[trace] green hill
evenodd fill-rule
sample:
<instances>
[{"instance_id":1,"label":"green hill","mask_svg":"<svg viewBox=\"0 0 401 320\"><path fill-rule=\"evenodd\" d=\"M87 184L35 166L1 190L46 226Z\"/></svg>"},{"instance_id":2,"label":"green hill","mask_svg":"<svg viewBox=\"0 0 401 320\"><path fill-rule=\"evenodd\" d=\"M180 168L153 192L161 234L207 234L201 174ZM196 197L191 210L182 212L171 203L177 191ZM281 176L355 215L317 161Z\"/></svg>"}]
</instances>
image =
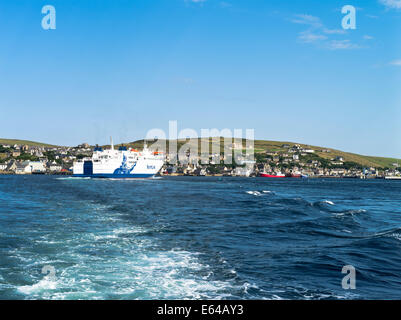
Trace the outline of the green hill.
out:
<instances>
[{"instance_id":1,"label":"green hill","mask_svg":"<svg viewBox=\"0 0 401 320\"><path fill-rule=\"evenodd\" d=\"M49 144L31 141L26 140L10 139L4 139L0 138L0 144L13 145L17 144L18 145L38 146L45 147L56 147L55 145L51 145Z\"/></svg>"},{"instance_id":2,"label":"green hill","mask_svg":"<svg viewBox=\"0 0 401 320\"><path fill-rule=\"evenodd\" d=\"M393 167L393 163L401 163L401 159L381 157L369 156L361 155L342 151L330 148L314 146L310 145L302 144L298 144L303 148L311 149L315 151L315 154L322 158L327 159L332 159L336 157L343 157L345 161L351 162L355 162L363 166L380 167L382 168L387 167ZM292 146L298 143L290 142L269 141L261 140L255 140L255 153L268 151L273 152L286 152L287 149L282 146L284 145L288 145ZM322 151L325 150L326 152Z\"/></svg>"},{"instance_id":3,"label":"green hill","mask_svg":"<svg viewBox=\"0 0 401 320\"><path fill-rule=\"evenodd\" d=\"M401 164L401 159L372 156L361 155L342 151L330 148L301 144L295 142L281 141L255 140L254 142L255 154L264 154L267 152L274 152L280 154L288 152L288 148L286 145L292 146L296 144L300 145L303 148L311 149L315 151L315 155L328 160L338 157L343 157L346 162L354 162L367 167L390 168L394 167L393 163L397 163ZM33 146L54 147L57 146L44 143L25 140L11 139L0 139L0 144L5 144L12 145L16 144ZM220 142L220 152L223 152L224 138L214 137L210 139L209 144L210 152L212 149L212 145L216 145ZM144 145L144 139L124 144L125 146L134 147L132 148L142 149ZM185 140L178 140L177 143L178 149L182 147L187 141ZM193 143L197 143L200 147L200 139L198 139ZM169 144L166 140L167 152L168 150ZM245 140L243 140L243 145L245 148Z\"/></svg>"},{"instance_id":4,"label":"green hill","mask_svg":"<svg viewBox=\"0 0 401 320\"><path fill-rule=\"evenodd\" d=\"M255 140L254 145L255 153L264 154L267 152L275 152L279 154L288 152L288 148L284 147L286 145L293 146L297 144L301 146L301 148L310 149L314 150L316 155L322 158L330 160L337 157L343 157L344 161L357 163L365 167L392 168L394 163L401 163L401 159L381 157L360 155L358 154L346 152L330 148L301 144L294 142L259 140ZM216 144L220 141L220 150L223 151L224 140L223 138L213 137L209 143L210 151L212 144ZM124 145L135 148L142 149L144 144L144 140L138 140ZM177 143L178 149L187 142L184 140L178 140ZM200 138L194 143L198 143L200 149ZM167 150L169 145L167 140L166 142ZM245 140L243 140L243 145L245 148Z\"/></svg>"}]
</instances>

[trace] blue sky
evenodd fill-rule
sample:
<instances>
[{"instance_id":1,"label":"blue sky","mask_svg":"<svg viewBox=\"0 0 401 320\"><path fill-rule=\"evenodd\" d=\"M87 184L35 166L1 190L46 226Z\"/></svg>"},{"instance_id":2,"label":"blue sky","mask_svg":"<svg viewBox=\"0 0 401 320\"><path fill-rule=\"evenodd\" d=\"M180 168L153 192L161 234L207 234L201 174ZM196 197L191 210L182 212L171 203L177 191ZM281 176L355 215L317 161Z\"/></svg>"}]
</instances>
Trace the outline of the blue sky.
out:
<instances>
[{"instance_id":1,"label":"blue sky","mask_svg":"<svg viewBox=\"0 0 401 320\"><path fill-rule=\"evenodd\" d=\"M121 0L50 0L44 1L28 0L10 1L0 0L0 108L1 116L0 137L36 140L55 144L74 145L85 142L106 144L111 134L117 142L132 141L143 137L150 128L168 129L168 120L177 120L179 129L193 128L199 132L201 128L255 129L256 139L286 140L325 146L363 154L401 157L401 40L401 0L338 1L296 0L225 0L151 0L147 1ZM341 26L342 17L341 7L348 4L357 7L357 30L344 30ZM43 30L41 7L50 4L56 8L57 30Z\"/></svg>"}]
</instances>

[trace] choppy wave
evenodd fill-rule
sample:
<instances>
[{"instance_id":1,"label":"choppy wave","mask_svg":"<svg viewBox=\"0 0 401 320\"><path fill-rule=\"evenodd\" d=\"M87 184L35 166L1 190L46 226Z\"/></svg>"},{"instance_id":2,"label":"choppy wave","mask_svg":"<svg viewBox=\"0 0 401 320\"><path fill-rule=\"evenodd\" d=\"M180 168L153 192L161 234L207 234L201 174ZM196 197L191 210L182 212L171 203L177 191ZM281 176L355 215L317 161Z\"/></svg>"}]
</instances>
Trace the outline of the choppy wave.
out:
<instances>
[{"instance_id":1,"label":"choppy wave","mask_svg":"<svg viewBox=\"0 0 401 320\"><path fill-rule=\"evenodd\" d=\"M275 193L272 191L267 190L264 190L260 191L248 191L245 193L256 196L260 196L269 194L271 195Z\"/></svg>"},{"instance_id":2,"label":"choppy wave","mask_svg":"<svg viewBox=\"0 0 401 320\"><path fill-rule=\"evenodd\" d=\"M151 252L134 254L129 258L112 260L107 262L93 260L89 266L84 260L79 264L63 269L60 274L56 274L55 281L46 277L30 285L18 286L17 291L32 298L57 299L105 299L109 298L146 299L188 299L211 298L218 299L229 292L233 285L228 281L213 280L209 278L208 266L202 264L197 258L195 254L185 251L172 251L163 252Z\"/></svg>"},{"instance_id":3,"label":"choppy wave","mask_svg":"<svg viewBox=\"0 0 401 320\"><path fill-rule=\"evenodd\" d=\"M335 212L334 214L337 216L344 216L351 215L351 216L359 214L365 213L368 211L364 209L355 209L353 210L347 210L340 212Z\"/></svg>"},{"instance_id":4,"label":"choppy wave","mask_svg":"<svg viewBox=\"0 0 401 320\"><path fill-rule=\"evenodd\" d=\"M58 251L54 253L53 260L41 259L27 250L15 249L13 255L26 265L31 270L36 270L46 264L54 267L57 271L54 279L41 275L33 275L31 271L27 271L32 275L31 284L25 284L16 287L18 293L33 299L106 299L110 298L125 299L193 299L208 298L219 299L229 296L235 286L233 280L236 276L235 270L229 270L233 275L231 279L218 280L213 278L212 268L199 259L199 253L176 249L162 250L152 239L142 235L149 233L149 229L137 226L128 227L123 225L123 221L120 216L115 217L110 215L110 206L88 204L87 207L96 214L92 215L92 222L101 221L110 221L115 227L108 230L88 232L81 234L70 234L76 238L69 239L68 245L63 246L51 237L35 242L45 247L58 247Z\"/></svg>"}]
</instances>

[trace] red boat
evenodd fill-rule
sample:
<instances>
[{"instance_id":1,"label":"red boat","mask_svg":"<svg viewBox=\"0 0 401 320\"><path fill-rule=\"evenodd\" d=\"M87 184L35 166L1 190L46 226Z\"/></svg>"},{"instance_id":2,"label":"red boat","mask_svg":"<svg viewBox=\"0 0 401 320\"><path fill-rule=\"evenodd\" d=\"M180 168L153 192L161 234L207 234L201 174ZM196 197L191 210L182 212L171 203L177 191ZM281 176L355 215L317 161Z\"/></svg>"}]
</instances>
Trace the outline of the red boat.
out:
<instances>
[{"instance_id":1,"label":"red boat","mask_svg":"<svg viewBox=\"0 0 401 320\"><path fill-rule=\"evenodd\" d=\"M284 178L286 177L285 174L280 173L274 174L261 173L260 176L260 177L271 178Z\"/></svg>"}]
</instances>

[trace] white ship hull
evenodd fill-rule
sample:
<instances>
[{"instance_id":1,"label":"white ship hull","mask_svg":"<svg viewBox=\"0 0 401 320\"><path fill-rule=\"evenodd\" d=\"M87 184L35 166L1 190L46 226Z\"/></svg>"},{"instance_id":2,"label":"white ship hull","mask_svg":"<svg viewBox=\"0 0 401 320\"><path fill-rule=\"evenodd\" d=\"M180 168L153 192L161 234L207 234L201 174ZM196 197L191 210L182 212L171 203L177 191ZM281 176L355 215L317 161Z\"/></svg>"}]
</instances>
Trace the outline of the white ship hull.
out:
<instances>
[{"instance_id":1,"label":"white ship hull","mask_svg":"<svg viewBox=\"0 0 401 320\"><path fill-rule=\"evenodd\" d=\"M112 149L108 150L95 149L94 153L91 159L89 158L74 163L73 170L73 175L77 177L113 178L151 178L159 172L164 163L164 157L151 153L146 149L141 153L135 150L116 150Z\"/></svg>"}]
</instances>

